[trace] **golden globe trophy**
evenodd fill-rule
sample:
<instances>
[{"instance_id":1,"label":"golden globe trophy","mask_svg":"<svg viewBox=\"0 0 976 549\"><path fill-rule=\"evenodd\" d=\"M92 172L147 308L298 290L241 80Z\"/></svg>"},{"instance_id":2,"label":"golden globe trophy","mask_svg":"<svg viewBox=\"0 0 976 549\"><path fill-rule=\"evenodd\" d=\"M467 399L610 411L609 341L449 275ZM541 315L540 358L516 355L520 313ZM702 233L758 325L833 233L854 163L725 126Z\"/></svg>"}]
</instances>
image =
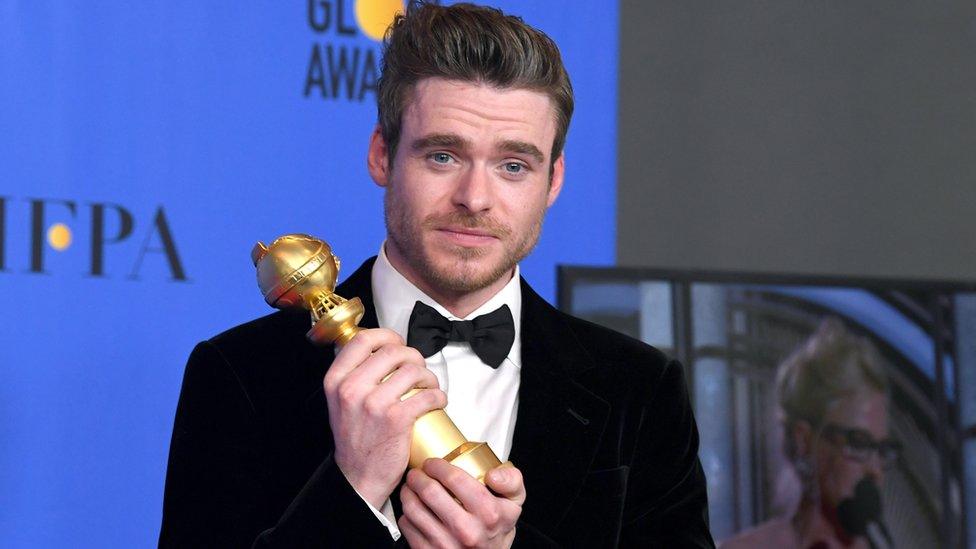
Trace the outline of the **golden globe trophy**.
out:
<instances>
[{"instance_id":1,"label":"golden globe trophy","mask_svg":"<svg viewBox=\"0 0 976 549\"><path fill-rule=\"evenodd\" d=\"M362 329L357 325L364 313L364 306L358 297L347 299L334 294L340 263L325 241L303 234L290 234L279 237L267 246L259 241L252 250L251 256L257 271L258 284L267 303L278 309L305 309L310 311L312 325L306 336L314 345L345 345ZM485 442L468 442L442 408L419 417L413 428L409 460L409 467L421 467L427 458L442 458L465 471L483 483L488 471L503 464ZM424 389L412 389L400 398L405 399Z\"/></svg>"}]
</instances>

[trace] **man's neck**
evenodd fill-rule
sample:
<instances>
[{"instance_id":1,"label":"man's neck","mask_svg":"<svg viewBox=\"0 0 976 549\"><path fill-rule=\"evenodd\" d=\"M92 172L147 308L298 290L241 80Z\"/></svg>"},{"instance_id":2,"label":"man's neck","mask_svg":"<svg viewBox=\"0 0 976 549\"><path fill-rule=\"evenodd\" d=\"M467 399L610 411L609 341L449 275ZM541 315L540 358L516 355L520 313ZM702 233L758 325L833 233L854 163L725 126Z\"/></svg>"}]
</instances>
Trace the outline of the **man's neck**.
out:
<instances>
[{"instance_id":1,"label":"man's neck","mask_svg":"<svg viewBox=\"0 0 976 549\"><path fill-rule=\"evenodd\" d=\"M507 285L514 273L514 269L506 276L501 277L487 286L470 292L456 292L435 287L414 271L400 254L398 250L388 242L383 248L391 265L406 279L425 294L429 296L455 316L462 319L486 303Z\"/></svg>"}]
</instances>

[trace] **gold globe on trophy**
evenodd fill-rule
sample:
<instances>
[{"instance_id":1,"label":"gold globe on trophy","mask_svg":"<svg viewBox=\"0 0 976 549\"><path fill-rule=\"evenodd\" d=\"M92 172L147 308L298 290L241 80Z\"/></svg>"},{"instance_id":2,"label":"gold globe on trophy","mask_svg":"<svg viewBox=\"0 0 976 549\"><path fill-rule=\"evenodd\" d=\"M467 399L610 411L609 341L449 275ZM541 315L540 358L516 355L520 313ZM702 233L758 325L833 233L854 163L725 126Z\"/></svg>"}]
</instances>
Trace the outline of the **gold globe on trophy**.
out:
<instances>
[{"instance_id":1,"label":"gold globe on trophy","mask_svg":"<svg viewBox=\"0 0 976 549\"><path fill-rule=\"evenodd\" d=\"M315 345L346 345L361 329L358 324L364 313L364 307L359 298L346 299L334 294L340 263L327 243L320 239L304 234L289 234L278 238L268 245L258 242L252 250L251 256L257 271L258 284L266 302L273 307L280 309L305 309L310 312L312 325L306 336ZM421 467L427 458L442 458L465 471L483 483L488 471L503 464L485 442L468 442L443 409L437 409L422 416L414 423L409 460L409 467ZM405 399L424 389L412 389L400 398Z\"/></svg>"}]
</instances>

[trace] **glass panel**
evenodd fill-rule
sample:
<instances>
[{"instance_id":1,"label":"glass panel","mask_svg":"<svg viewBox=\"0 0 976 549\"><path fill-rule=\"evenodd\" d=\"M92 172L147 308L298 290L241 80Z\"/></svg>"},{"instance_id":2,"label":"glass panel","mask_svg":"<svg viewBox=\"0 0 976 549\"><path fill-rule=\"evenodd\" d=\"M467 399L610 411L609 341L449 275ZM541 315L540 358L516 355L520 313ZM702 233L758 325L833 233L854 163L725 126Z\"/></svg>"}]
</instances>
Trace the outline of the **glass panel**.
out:
<instances>
[{"instance_id":1,"label":"glass panel","mask_svg":"<svg viewBox=\"0 0 976 549\"><path fill-rule=\"evenodd\" d=\"M967 546L971 549L976 549L976 294L961 294L956 297L954 302L956 333L956 359L958 371L960 424L969 435L962 446L963 476L965 515L964 519L967 526Z\"/></svg>"},{"instance_id":2,"label":"glass panel","mask_svg":"<svg viewBox=\"0 0 976 549\"><path fill-rule=\"evenodd\" d=\"M673 356L674 352L674 339L671 284L667 282L640 282L638 286L640 297L640 339L646 343L652 345Z\"/></svg>"},{"instance_id":3,"label":"glass panel","mask_svg":"<svg viewBox=\"0 0 976 549\"><path fill-rule=\"evenodd\" d=\"M691 291L694 366L693 389L696 414L701 440L699 455L708 480L709 514L713 536L719 539L726 537L735 531L735 477L733 453L733 432L729 427L730 412L732 408L732 395L727 356L727 311L724 287L715 285L693 284Z\"/></svg>"},{"instance_id":4,"label":"glass panel","mask_svg":"<svg viewBox=\"0 0 976 549\"><path fill-rule=\"evenodd\" d=\"M602 282L586 280L578 282L572 290L571 314L610 328L635 338L640 338L639 306L640 302L638 284L630 282Z\"/></svg>"}]
</instances>

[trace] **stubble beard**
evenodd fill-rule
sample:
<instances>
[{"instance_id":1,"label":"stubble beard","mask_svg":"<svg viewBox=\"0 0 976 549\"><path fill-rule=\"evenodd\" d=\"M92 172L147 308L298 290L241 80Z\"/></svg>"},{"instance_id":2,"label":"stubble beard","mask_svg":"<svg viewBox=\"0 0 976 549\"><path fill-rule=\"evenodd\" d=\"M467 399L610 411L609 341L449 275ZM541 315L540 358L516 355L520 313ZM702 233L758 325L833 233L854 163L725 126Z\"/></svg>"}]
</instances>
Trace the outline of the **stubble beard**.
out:
<instances>
[{"instance_id":1,"label":"stubble beard","mask_svg":"<svg viewBox=\"0 0 976 549\"><path fill-rule=\"evenodd\" d=\"M394 198L388 188L384 197L384 205L387 236L412 270L434 289L456 295L470 293L487 287L506 275L510 275L515 265L527 256L535 246L541 232L542 212L525 235L515 235L510 228L487 215L471 214L460 210L440 215L433 214L418 223L408 208ZM455 258L451 265L438 264L426 249L423 241L425 233L445 225L484 230L498 238L504 244L515 241L513 245L504 245L502 258L493 264L483 267L477 260L489 254L488 249L454 246L451 252Z\"/></svg>"}]
</instances>

